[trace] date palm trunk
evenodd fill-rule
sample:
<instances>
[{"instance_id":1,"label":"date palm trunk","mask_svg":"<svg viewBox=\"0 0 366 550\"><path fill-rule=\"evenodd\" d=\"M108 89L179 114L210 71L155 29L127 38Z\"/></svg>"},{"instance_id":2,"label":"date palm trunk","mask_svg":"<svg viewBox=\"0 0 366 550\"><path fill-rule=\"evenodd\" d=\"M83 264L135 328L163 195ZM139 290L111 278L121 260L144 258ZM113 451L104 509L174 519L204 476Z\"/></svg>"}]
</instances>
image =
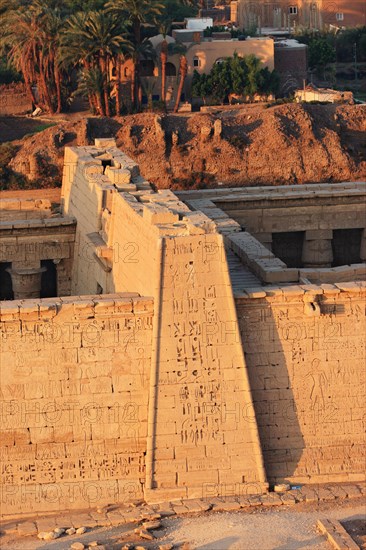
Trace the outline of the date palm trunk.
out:
<instances>
[{"instance_id":1,"label":"date palm trunk","mask_svg":"<svg viewBox=\"0 0 366 550\"><path fill-rule=\"evenodd\" d=\"M179 107L181 99L188 70L188 65L187 58L183 54L180 59L180 80L177 94L176 101L174 108L174 113L178 112Z\"/></svg>"},{"instance_id":2,"label":"date palm trunk","mask_svg":"<svg viewBox=\"0 0 366 550\"><path fill-rule=\"evenodd\" d=\"M164 39L161 45L161 52L160 56L161 60L161 99L165 104L166 98L166 69L168 54L168 45L166 40Z\"/></svg>"},{"instance_id":3,"label":"date palm trunk","mask_svg":"<svg viewBox=\"0 0 366 550\"><path fill-rule=\"evenodd\" d=\"M119 116L121 112L121 78L122 60L121 55L118 55L117 60L116 82L116 115Z\"/></svg>"},{"instance_id":4,"label":"date palm trunk","mask_svg":"<svg viewBox=\"0 0 366 550\"><path fill-rule=\"evenodd\" d=\"M56 90L57 102L57 107L56 112L59 113L62 111L62 101L61 84L61 80L60 71L58 66L56 62L54 68L54 74Z\"/></svg>"},{"instance_id":5,"label":"date palm trunk","mask_svg":"<svg viewBox=\"0 0 366 550\"><path fill-rule=\"evenodd\" d=\"M108 73L107 75L108 67L108 61L105 55L102 54L100 58L100 67L103 77L103 93L105 108L105 113L107 117L110 117L109 99L108 86Z\"/></svg>"}]
</instances>

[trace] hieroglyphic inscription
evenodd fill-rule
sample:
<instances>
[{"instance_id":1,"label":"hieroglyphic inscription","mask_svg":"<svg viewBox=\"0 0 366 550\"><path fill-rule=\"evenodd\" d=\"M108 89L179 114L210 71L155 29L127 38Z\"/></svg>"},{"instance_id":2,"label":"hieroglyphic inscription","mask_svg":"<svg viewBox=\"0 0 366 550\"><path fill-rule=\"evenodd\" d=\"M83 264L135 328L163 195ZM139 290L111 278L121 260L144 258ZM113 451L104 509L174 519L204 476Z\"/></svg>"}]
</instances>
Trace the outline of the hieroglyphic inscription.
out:
<instances>
[{"instance_id":1,"label":"hieroglyphic inscription","mask_svg":"<svg viewBox=\"0 0 366 550\"><path fill-rule=\"evenodd\" d=\"M132 308L140 308L138 297L133 305L131 300L101 298L97 301L72 299L67 303L48 303L47 320L38 319L39 309L38 304L28 305L26 310L16 309L1 323L2 361L1 391L0 410L0 459L2 508L8 513L18 513L28 503L29 509L50 510L62 507L86 508L96 496L106 503L111 499L107 485L117 481L116 493L121 501L125 499L117 484L127 482L136 485L132 494L141 496L144 477L147 427L147 405L151 358L152 301L144 313L132 314Z\"/></svg>"},{"instance_id":2,"label":"hieroglyphic inscription","mask_svg":"<svg viewBox=\"0 0 366 550\"><path fill-rule=\"evenodd\" d=\"M178 476L177 487L187 486L190 474L190 486L201 485L203 481L221 480L219 476L228 475L228 460L220 462L219 457L223 454L226 441L246 447L247 456L260 456L259 442L253 436L250 423L246 422L244 411L247 404L251 404L249 389L245 382L245 366L242 354L239 330L227 272L226 256L221 238L217 235L197 235L166 240L162 295L161 330L161 345L159 359L157 408L156 413L156 447L174 446L177 460L167 462L163 460L155 460L155 487L164 487L163 465L166 476L175 471ZM231 458L232 482L242 482L247 473L253 480L262 480L259 465L238 455ZM194 456L201 456L200 465L194 468L190 465L192 448L196 449ZM200 476L196 478L192 470L199 470ZM215 456L217 460L204 460L209 456ZM178 461L185 457L185 467Z\"/></svg>"}]
</instances>

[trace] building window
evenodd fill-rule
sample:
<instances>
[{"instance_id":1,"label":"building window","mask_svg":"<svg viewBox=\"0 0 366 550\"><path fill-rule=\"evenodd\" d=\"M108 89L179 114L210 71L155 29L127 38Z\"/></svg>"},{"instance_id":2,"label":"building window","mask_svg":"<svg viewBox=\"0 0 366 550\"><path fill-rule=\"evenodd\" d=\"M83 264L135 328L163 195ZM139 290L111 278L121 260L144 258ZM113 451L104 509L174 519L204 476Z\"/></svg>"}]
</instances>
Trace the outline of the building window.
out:
<instances>
[{"instance_id":1,"label":"building window","mask_svg":"<svg viewBox=\"0 0 366 550\"><path fill-rule=\"evenodd\" d=\"M194 57L193 60L193 66L195 67L199 67L200 65L200 59L198 57Z\"/></svg>"},{"instance_id":2,"label":"building window","mask_svg":"<svg viewBox=\"0 0 366 550\"><path fill-rule=\"evenodd\" d=\"M297 15L298 11L298 10L297 6L289 6L288 11L289 14Z\"/></svg>"},{"instance_id":3,"label":"building window","mask_svg":"<svg viewBox=\"0 0 366 550\"><path fill-rule=\"evenodd\" d=\"M280 14L281 12L281 8L279 7L274 7L273 10L274 14Z\"/></svg>"},{"instance_id":4,"label":"building window","mask_svg":"<svg viewBox=\"0 0 366 550\"><path fill-rule=\"evenodd\" d=\"M336 13L336 20L339 21L343 21L344 19L344 14L342 13Z\"/></svg>"}]
</instances>

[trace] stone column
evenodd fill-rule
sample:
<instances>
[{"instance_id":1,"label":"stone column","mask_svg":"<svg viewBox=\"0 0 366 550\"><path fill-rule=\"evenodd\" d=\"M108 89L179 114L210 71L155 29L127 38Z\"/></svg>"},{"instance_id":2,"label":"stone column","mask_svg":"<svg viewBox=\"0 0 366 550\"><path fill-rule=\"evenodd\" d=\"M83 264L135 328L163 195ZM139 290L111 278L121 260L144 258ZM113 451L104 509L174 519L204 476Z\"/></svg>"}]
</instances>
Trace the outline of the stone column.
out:
<instances>
[{"instance_id":1,"label":"stone column","mask_svg":"<svg viewBox=\"0 0 366 550\"><path fill-rule=\"evenodd\" d=\"M366 229L363 229L362 233L360 251L360 258L362 262L365 262L366 260Z\"/></svg>"},{"instance_id":2,"label":"stone column","mask_svg":"<svg viewBox=\"0 0 366 550\"><path fill-rule=\"evenodd\" d=\"M40 297L42 273L46 271L45 267L40 268L27 268L23 269L17 268L9 268L7 270L11 276L14 296L15 301L16 300L38 298Z\"/></svg>"},{"instance_id":3,"label":"stone column","mask_svg":"<svg viewBox=\"0 0 366 550\"><path fill-rule=\"evenodd\" d=\"M333 259L332 240L333 234L333 230L310 230L305 232L305 237L303 245L302 260L304 268L326 268L331 266Z\"/></svg>"}]
</instances>

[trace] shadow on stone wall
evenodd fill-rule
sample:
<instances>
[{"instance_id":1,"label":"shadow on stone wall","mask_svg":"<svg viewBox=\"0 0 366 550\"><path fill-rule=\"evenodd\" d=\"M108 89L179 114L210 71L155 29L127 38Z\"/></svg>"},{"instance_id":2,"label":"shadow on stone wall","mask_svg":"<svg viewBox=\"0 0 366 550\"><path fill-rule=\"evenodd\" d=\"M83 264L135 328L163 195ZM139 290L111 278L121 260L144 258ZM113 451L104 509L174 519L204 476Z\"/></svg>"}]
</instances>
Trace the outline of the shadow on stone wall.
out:
<instances>
[{"instance_id":1,"label":"shadow on stone wall","mask_svg":"<svg viewBox=\"0 0 366 550\"><path fill-rule=\"evenodd\" d=\"M270 308L253 306L253 302L247 305L237 302L238 319L242 341L249 377L267 477L269 483L281 482L297 474L297 468L303 454L305 444L298 418L298 412L291 382L292 376L290 369L294 368L299 349L298 332L296 324L288 323L283 334L279 330L276 321ZM294 365L288 365L283 343L293 346L292 356L294 360Z\"/></svg>"}]
</instances>

